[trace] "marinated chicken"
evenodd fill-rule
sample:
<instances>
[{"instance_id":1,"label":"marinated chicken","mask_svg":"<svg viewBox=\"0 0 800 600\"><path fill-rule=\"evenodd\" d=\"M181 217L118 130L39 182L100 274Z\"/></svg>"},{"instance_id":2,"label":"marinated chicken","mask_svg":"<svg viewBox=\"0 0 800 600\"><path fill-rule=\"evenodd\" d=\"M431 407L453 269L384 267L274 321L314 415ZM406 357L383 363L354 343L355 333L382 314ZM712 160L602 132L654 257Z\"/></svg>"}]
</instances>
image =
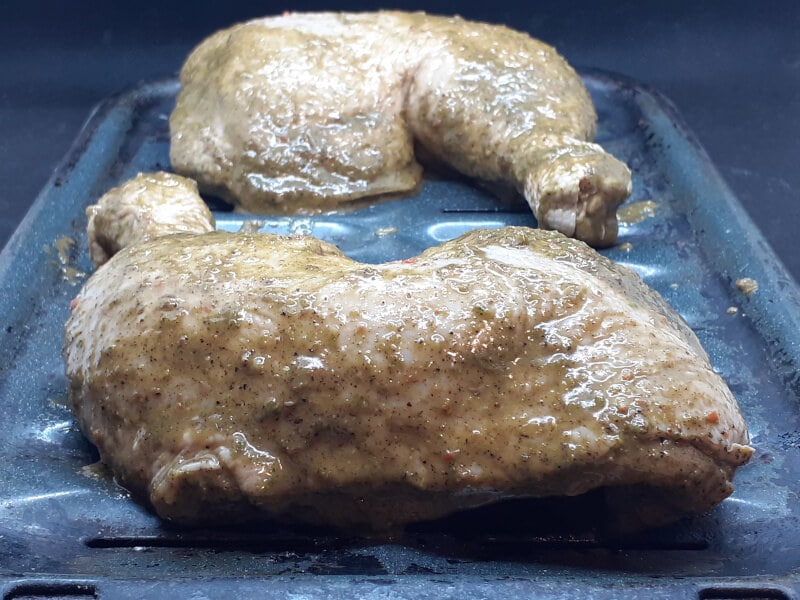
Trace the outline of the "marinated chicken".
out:
<instances>
[{"instance_id":1,"label":"marinated chicken","mask_svg":"<svg viewBox=\"0 0 800 600\"><path fill-rule=\"evenodd\" d=\"M123 247L174 233L205 233L215 230L215 219L199 194L196 182L190 179L164 172L141 174L104 194L97 203L87 208L88 223L87 232L90 254L95 267L102 264Z\"/></svg>"},{"instance_id":2,"label":"marinated chicken","mask_svg":"<svg viewBox=\"0 0 800 600\"><path fill-rule=\"evenodd\" d=\"M249 212L294 212L332 209L358 198L414 190L422 180L415 151L495 188L510 188L525 196L542 228L554 229L597 246L613 245L617 236L616 208L632 192L629 168L594 143L596 116L592 102L578 75L552 47L506 27L418 13L381 12L288 14L240 24L210 36L191 53L181 72L182 89L170 119L172 165L177 171L197 179L203 191L215 193Z\"/></svg>"},{"instance_id":3,"label":"marinated chicken","mask_svg":"<svg viewBox=\"0 0 800 600\"><path fill-rule=\"evenodd\" d=\"M95 272L75 300L65 333L64 355L74 414L120 482L148 502L161 517L183 524L211 524L269 517L383 531L505 498L580 494L601 487L607 490L610 518L622 528L659 524L716 505L731 493L733 474L753 453L738 405L686 324L636 274L560 233L523 228L474 231L408 260L376 265L353 262L333 246L313 238L236 233L176 234L126 247Z\"/></svg>"}]
</instances>

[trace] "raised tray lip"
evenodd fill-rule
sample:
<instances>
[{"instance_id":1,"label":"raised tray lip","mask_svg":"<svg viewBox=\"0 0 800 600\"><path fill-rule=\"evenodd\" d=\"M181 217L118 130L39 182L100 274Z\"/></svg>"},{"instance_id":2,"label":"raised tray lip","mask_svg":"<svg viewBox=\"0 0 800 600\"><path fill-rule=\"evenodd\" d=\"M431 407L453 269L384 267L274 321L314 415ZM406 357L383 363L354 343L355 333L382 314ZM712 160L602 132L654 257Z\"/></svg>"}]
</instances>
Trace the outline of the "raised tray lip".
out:
<instances>
[{"instance_id":1,"label":"raised tray lip","mask_svg":"<svg viewBox=\"0 0 800 600\"><path fill-rule=\"evenodd\" d=\"M502 598L521 593L533 598L573 598L576 591L574 582L526 581L499 579L495 581L472 577L440 576L433 580L422 575L404 577L403 581L390 581L385 578L359 578L359 588L354 588L346 577L334 575L316 575L311 578L301 578L291 581L271 581L265 587L266 577L227 577L208 580L202 590L214 597L246 598L255 597L270 599L285 598L289 595L306 598L341 598L344 592L348 598L385 598L387 587L393 590L392 598L458 598L469 597L476 592ZM747 578L736 582L714 578L678 579L668 582L640 576L592 588L590 581L585 581L581 591L587 599L625 598L648 600L672 600L676 598L761 598L773 600L796 600L800 595L796 578L786 577L771 579L760 577ZM2 599L33 596L92 598L137 598L156 593L156 597L188 597L198 591L200 580L188 577L171 579L163 588L157 588L158 582L123 577L102 579L81 577L50 578L41 575L27 578L15 577L0 580Z\"/></svg>"},{"instance_id":2,"label":"raised tray lip","mask_svg":"<svg viewBox=\"0 0 800 600\"><path fill-rule=\"evenodd\" d=\"M717 264L732 262L725 240L733 240L740 245L734 255L742 273L758 272L758 293L746 296L744 306L754 319L763 324L761 330L772 340L782 339L785 347L793 349L793 353L782 353L778 356L771 356L772 361L784 374L784 384L800 398L800 283L791 275L720 173L697 136L688 126L674 103L664 94L652 86L640 83L629 77L598 69L578 69L582 77L629 87L637 95L640 103L657 108L669 121L678 134L676 140L686 145L691 152L684 154L699 156L704 169L702 178L693 169L684 169L681 174L695 189L714 189L715 193L706 195L712 200L708 203L695 205L694 219L705 227L705 232L712 236L712 243L704 246L712 252L710 259ZM717 217L722 207L731 218L722 223ZM672 153L682 153L683 148L672 148ZM735 285L735 278L730 273L731 285Z\"/></svg>"},{"instance_id":3,"label":"raised tray lip","mask_svg":"<svg viewBox=\"0 0 800 600\"><path fill-rule=\"evenodd\" d=\"M690 181L696 178L699 185L712 185L716 191L708 205L700 206L696 217L708 227L708 232L717 239L733 238L743 245L741 249L751 260L741 265L743 270L759 271L759 293L745 299L747 310L761 319L767 333L784 341L784 346L793 351L776 358L787 372L800 370L800 287L788 272L722 177L714 167L709 156L695 135L686 125L674 104L658 90L617 74L594 69L581 69L582 77L604 83L625 86L638 96L639 101L656 105L671 121L679 135L709 167L701 178L689 171L683 175ZM151 96L180 88L176 78L165 78L147 82L101 101L91 112L72 146L53 173L0 253L0 288L6 290L10 271L22 254L24 240L36 227L41 215L47 210L51 192L60 186L59 182L75 170L97 134L98 128L112 111ZM678 578L663 578L658 586L669 594L678 591L697 590L709 586L732 591L740 598L741 591L769 592L765 597L800 598L800 572L791 575L778 577L749 577L732 583L729 578L696 578L688 587ZM27 577L0 573L0 592L11 597L21 585L42 585L44 590L54 582L82 585L92 588L106 580L108 594L117 586L134 580L91 577L60 577L56 574ZM635 598L638 587L643 594L654 590L646 583L653 578L625 577ZM715 215L722 206L732 218L723 226L716 223ZM568 589L549 586L554 595L566 593ZM596 597L614 597L613 591L608 589L609 595L601 591ZM799 389L795 380L787 382L794 390ZM709 244L722 252L724 244ZM254 577L251 581L265 580L270 578ZM6 308L0 304L0 315ZM774 596L777 591L785 596Z\"/></svg>"},{"instance_id":4,"label":"raised tray lip","mask_svg":"<svg viewBox=\"0 0 800 600\"><path fill-rule=\"evenodd\" d=\"M74 140L64 156L57 165L16 228L0 251L0 289L3 288L9 276L8 272L15 260L23 251L23 244L35 227L42 214L48 207L50 196L54 189L59 187L61 181L73 172L96 137L98 129L112 111L125 106L133 104L150 95L157 95L173 87L176 93L180 86L176 77L166 77L144 82L101 100L90 111Z\"/></svg>"}]
</instances>

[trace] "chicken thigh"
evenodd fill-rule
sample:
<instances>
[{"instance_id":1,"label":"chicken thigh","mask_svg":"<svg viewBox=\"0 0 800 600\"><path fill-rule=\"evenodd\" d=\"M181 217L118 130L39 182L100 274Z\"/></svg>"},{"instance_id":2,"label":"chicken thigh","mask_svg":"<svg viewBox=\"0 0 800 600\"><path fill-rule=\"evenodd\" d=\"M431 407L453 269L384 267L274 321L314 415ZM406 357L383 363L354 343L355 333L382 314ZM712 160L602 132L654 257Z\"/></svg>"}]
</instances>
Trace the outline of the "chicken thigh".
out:
<instances>
[{"instance_id":1,"label":"chicken thigh","mask_svg":"<svg viewBox=\"0 0 800 600\"><path fill-rule=\"evenodd\" d=\"M202 190L219 195L249 212L287 212L329 210L358 198L415 189L422 180L414 149L473 178L515 190L527 199L541 227L555 229L596 246L610 246L617 238L616 207L632 192L629 168L594 143L596 117L592 102L578 75L552 47L507 27L419 13L381 12L288 14L240 24L210 36L191 53L181 72L182 88L170 120L172 165L177 172L197 178Z\"/></svg>"}]
</instances>

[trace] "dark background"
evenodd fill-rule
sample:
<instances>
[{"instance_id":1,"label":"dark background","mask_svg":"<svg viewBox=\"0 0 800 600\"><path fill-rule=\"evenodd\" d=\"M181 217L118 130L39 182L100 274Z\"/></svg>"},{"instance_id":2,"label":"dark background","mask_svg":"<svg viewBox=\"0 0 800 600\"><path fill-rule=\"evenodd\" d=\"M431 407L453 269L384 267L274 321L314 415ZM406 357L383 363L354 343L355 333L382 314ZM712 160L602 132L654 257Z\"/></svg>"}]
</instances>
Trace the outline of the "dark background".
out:
<instances>
[{"instance_id":1,"label":"dark background","mask_svg":"<svg viewBox=\"0 0 800 600\"><path fill-rule=\"evenodd\" d=\"M576 66L594 67L620 73L658 89L671 99L711 156L724 178L795 278L800 281L800 258L795 250L800 222L800 1L615 1L571 2L567 0L436 2L285 2L206 1L194 2L32 1L4 0L0 5L0 246L4 245L71 144L94 105L106 97L147 80L176 74L189 50L210 32L237 21L287 10L402 8L461 14L466 17L508 24L553 44Z\"/></svg>"}]
</instances>

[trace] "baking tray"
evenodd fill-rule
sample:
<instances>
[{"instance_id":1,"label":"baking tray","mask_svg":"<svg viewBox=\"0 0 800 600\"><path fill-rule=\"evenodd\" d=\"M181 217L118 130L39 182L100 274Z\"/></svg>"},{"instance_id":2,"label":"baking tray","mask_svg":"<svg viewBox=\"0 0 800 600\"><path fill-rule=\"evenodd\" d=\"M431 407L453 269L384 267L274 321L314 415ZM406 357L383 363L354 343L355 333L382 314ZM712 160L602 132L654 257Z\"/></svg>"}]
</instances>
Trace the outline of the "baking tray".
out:
<instances>
[{"instance_id":1,"label":"baking tray","mask_svg":"<svg viewBox=\"0 0 800 600\"><path fill-rule=\"evenodd\" d=\"M69 306L90 268L85 232L85 208L108 189L141 171L169 168L167 119L179 86L174 79L144 85L98 106L69 154L0 255L0 432L0 590L3 598L82 597L96 598L253 597L503 598L509 596L568 598L800 598L800 379L800 292L667 101L657 93L618 77L586 70L582 75L599 111L599 141L633 168L635 192L623 207L619 244L603 253L635 269L686 318L736 395L748 422L756 455L737 473L735 494L713 510L669 527L626 538L599 537L592 493L580 498L515 501L410 528L404 538L388 541L352 538L329 531L268 523L249 529L178 530L166 526L130 499L97 464L97 452L78 432L69 412L60 349ZM430 177L417 196L348 211L305 217L259 217L260 231L312 234L339 245L350 256L368 262L405 258L472 228L536 224L526 207L502 205L470 183ZM209 198L220 228L235 230L254 217L237 214ZM735 283L745 276L758 281L758 291L746 295Z\"/></svg>"}]
</instances>

